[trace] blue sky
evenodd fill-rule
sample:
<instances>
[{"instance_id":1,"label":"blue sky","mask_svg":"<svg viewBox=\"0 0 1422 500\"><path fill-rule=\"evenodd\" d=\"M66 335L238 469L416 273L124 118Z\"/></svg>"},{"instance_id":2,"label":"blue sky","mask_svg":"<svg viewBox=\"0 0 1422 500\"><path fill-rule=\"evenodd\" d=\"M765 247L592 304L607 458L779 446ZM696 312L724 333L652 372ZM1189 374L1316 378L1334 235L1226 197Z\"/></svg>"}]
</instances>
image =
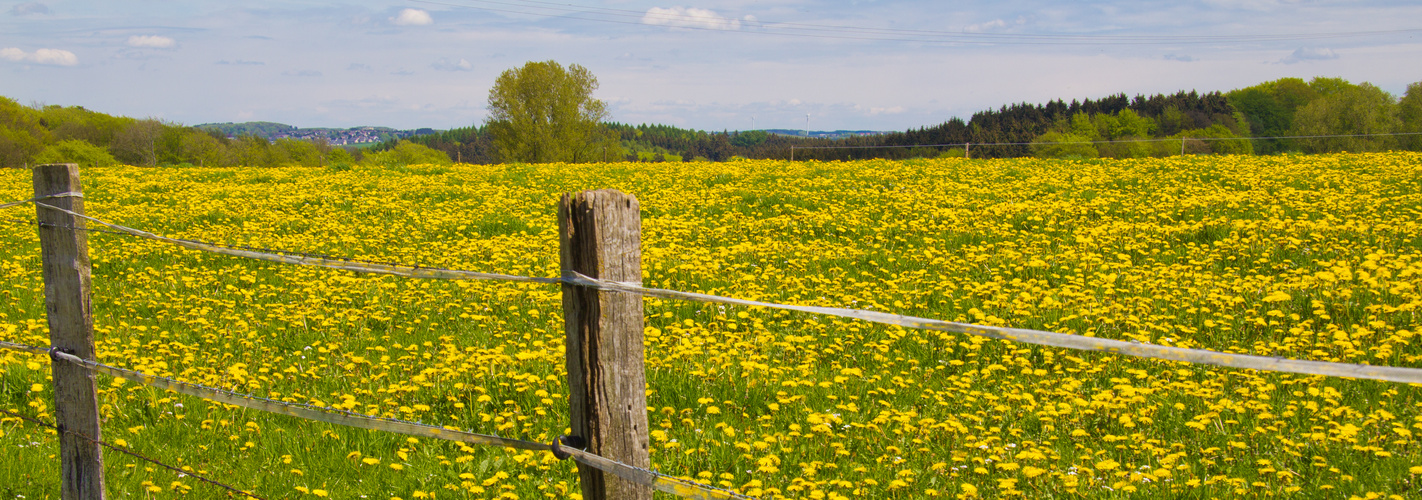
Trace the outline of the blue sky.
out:
<instances>
[{"instance_id":1,"label":"blue sky","mask_svg":"<svg viewBox=\"0 0 1422 500\"><path fill-rule=\"evenodd\" d=\"M77 105L112 114L158 118L184 124L260 120L310 127L385 126L451 128L483 122L489 87L501 72L535 59L587 66L601 81L595 96L608 102L615 122L668 124L705 130L806 127L817 130L850 129L897 130L933 125L1008 103L1197 90L1229 90L1276 78L1327 76L1370 82L1398 96L1422 75L1422 3L1414 1L1296 1L1262 0L1039 2L855 0L715 0L678 3L674 0L498 0L376 1L42 0L0 3L0 94L25 103Z\"/></svg>"}]
</instances>

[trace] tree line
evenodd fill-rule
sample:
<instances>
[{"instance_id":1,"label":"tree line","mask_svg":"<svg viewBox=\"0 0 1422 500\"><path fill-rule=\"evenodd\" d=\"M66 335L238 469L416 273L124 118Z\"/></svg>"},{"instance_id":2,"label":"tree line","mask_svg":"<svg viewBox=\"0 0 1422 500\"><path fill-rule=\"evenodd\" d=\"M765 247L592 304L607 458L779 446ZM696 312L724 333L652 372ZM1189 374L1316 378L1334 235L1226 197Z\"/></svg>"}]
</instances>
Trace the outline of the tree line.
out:
<instances>
[{"instance_id":1,"label":"tree line","mask_svg":"<svg viewBox=\"0 0 1422 500\"><path fill-rule=\"evenodd\" d=\"M900 159L930 156L1096 158L1158 157L1179 154L1238 154L1321 153L1347 151L1422 150L1422 81L1408 86L1404 96L1397 98L1368 83L1353 84L1338 77L1308 80L1285 78L1227 92L1180 92L1147 96L1118 94L1097 99L1056 100L1043 104L1018 103L976 113L967 120L955 118L939 125L877 135L829 139L770 134L763 131L707 132L662 125L602 123L602 134L580 161L721 161L736 158L825 160ZM477 126L411 139L465 162L490 163L518 160L502 157L493 141L495 131L487 126ZM396 140L380 147L395 147Z\"/></svg>"},{"instance_id":2,"label":"tree line","mask_svg":"<svg viewBox=\"0 0 1422 500\"><path fill-rule=\"evenodd\" d=\"M731 154L757 158L785 158L789 143L796 146L796 159L832 159L903 158L967 154L975 158L1024 157L1126 158L1183 154L1237 154L1324 153L1345 151L1422 150L1422 81L1410 85L1400 99L1368 83L1354 84L1339 78L1319 78L1308 81L1296 78L1285 78L1223 93L1181 92L1129 98L1123 93L1099 99L1014 104L974 114L969 120L953 119L936 126L880 135L832 140L787 138L759 148L735 148ZM935 147L904 147L913 145L950 145ZM1279 137L1274 139L1245 139L1251 137ZM808 149L827 146L837 149Z\"/></svg>"},{"instance_id":3,"label":"tree line","mask_svg":"<svg viewBox=\"0 0 1422 500\"><path fill-rule=\"evenodd\" d=\"M491 109L506 109L481 124L377 144L368 148L334 147L322 140L279 139L272 141L253 135L230 137L223 133L156 120L113 116L76 106L27 106L0 96L0 166L10 167L53 162L76 162L93 167L120 163L142 166L295 166L345 168L355 165L391 166L417 163L586 162L615 161L724 161L734 158L807 160L900 159L937 156L1097 158L1157 157L1178 154L1254 154L1352 152L1395 150L1422 151L1422 82L1410 84L1400 98L1367 83L1354 84L1340 78L1285 78L1227 92L1185 92L1129 97L1122 93L1097 99L1010 104L938 125L876 135L833 139L808 138L755 131L708 132L663 125L633 125L606 121L606 110L589 97L597 82L581 66L562 67L551 61L510 70L491 93ZM574 103L523 103L514 97L538 94L582 96ZM540 116L520 116L530 109L544 110ZM565 119L581 120L573 125L555 123Z\"/></svg>"}]
</instances>

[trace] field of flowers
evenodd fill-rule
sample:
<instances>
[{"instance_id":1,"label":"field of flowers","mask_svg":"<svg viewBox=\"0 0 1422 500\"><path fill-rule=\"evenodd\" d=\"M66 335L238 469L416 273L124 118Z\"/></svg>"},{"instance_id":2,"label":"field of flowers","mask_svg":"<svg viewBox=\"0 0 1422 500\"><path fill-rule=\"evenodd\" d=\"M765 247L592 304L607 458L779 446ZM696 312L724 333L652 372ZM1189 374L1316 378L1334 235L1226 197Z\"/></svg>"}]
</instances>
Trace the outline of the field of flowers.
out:
<instances>
[{"instance_id":1,"label":"field of flowers","mask_svg":"<svg viewBox=\"0 0 1422 500\"><path fill-rule=\"evenodd\" d=\"M452 268L549 277L558 273L555 207L561 192L612 187L637 195L643 208L645 285L778 302L863 308L945 319L1291 358L1421 367L1422 155L1400 153L1332 156L1196 157L1116 161L960 160L453 166L392 169L94 169L82 173L89 215L174 237ZM792 313L647 299L646 355L653 465L659 470L759 496L798 498L1004 498L1415 497L1422 493L1422 390L1409 385L1224 369L1037 347ZM90 235L99 359L110 364L269 397L546 442L568 426L560 290L548 285L415 280L282 265L196 252L96 231ZM579 491L574 467L547 454L483 448L321 424L228 407L99 376L105 440L270 497L393 498L564 498ZM0 340L47 346L35 227L7 221L0 243ZM54 433L10 417L0 420L0 498L57 498L57 448ZM106 471L111 498L211 497L223 490L108 451ZM53 419L47 358L0 350L0 408ZM0 170L0 201L30 198L29 171ZM0 218L34 220L32 205L0 212Z\"/></svg>"}]
</instances>

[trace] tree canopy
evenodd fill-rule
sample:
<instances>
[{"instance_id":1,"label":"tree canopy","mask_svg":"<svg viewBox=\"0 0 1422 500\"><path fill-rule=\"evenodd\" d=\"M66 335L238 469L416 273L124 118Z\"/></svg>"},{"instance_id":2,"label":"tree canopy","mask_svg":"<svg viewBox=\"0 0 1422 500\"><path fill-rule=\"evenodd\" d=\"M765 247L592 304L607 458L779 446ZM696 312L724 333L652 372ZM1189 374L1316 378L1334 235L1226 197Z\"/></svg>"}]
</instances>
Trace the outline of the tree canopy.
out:
<instances>
[{"instance_id":1,"label":"tree canopy","mask_svg":"<svg viewBox=\"0 0 1422 500\"><path fill-rule=\"evenodd\" d=\"M490 115L486 122L497 154L503 161L539 163L554 162L585 162L604 159L604 150L616 146L611 135L601 123L608 116L605 103L591 96L598 86L596 78L584 67L573 63L566 68L554 61L526 63L523 67L507 70L499 76L489 94Z\"/></svg>"},{"instance_id":2,"label":"tree canopy","mask_svg":"<svg viewBox=\"0 0 1422 500\"><path fill-rule=\"evenodd\" d=\"M1294 132L1306 138L1300 139L1305 151L1316 153L1344 151L1383 151L1395 147L1397 141L1395 136L1368 134L1386 134L1395 133L1399 127L1394 97L1379 88L1368 83L1353 85L1338 79L1315 79L1314 83L1322 83L1319 97L1298 109L1295 115Z\"/></svg>"}]
</instances>

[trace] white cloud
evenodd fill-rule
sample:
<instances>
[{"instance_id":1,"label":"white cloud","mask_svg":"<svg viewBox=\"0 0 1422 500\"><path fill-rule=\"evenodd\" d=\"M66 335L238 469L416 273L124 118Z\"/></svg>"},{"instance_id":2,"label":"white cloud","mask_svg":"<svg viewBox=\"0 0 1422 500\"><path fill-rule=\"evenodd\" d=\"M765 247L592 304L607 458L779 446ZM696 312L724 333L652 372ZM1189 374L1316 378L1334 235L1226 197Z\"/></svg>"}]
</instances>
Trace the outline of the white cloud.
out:
<instances>
[{"instance_id":1,"label":"white cloud","mask_svg":"<svg viewBox=\"0 0 1422 500\"><path fill-rule=\"evenodd\" d=\"M679 7L663 8L653 7L646 12L642 19L643 24L676 27L713 29L722 30L739 30L741 21L723 17L713 11L704 9Z\"/></svg>"},{"instance_id":2,"label":"white cloud","mask_svg":"<svg viewBox=\"0 0 1422 500\"><path fill-rule=\"evenodd\" d=\"M970 25L962 29L964 32L973 33L978 33L1006 27L1007 23L1001 19L997 19L989 22Z\"/></svg>"},{"instance_id":3,"label":"white cloud","mask_svg":"<svg viewBox=\"0 0 1422 500\"><path fill-rule=\"evenodd\" d=\"M1339 58L1339 55L1330 49L1326 48L1318 48L1304 47L1295 50L1292 54L1278 61L1284 64L1292 64L1304 61L1315 60L1329 60Z\"/></svg>"},{"instance_id":4,"label":"white cloud","mask_svg":"<svg viewBox=\"0 0 1422 500\"><path fill-rule=\"evenodd\" d=\"M433 24L433 20L428 12L420 9L406 8L401 11L397 17L389 19L393 24L401 26L420 26Z\"/></svg>"},{"instance_id":5,"label":"white cloud","mask_svg":"<svg viewBox=\"0 0 1422 500\"><path fill-rule=\"evenodd\" d=\"M0 49L0 59L18 62L27 62L45 65L68 66L74 66L78 64L77 56L72 52L66 50L45 48L39 49L32 53L28 53L18 48L9 47Z\"/></svg>"},{"instance_id":6,"label":"white cloud","mask_svg":"<svg viewBox=\"0 0 1422 500\"><path fill-rule=\"evenodd\" d=\"M891 114L899 114L905 112L905 108L902 106L894 106L892 107L871 107L868 111L870 115Z\"/></svg>"},{"instance_id":7,"label":"white cloud","mask_svg":"<svg viewBox=\"0 0 1422 500\"><path fill-rule=\"evenodd\" d=\"M1197 60L1193 57L1188 55L1176 54L1165 54L1164 59L1182 62L1193 62Z\"/></svg>"},{"instance_id":8,"label":"white cloud","mask_svg":"<svg viewBox=\"0 0 1422 500\"><path fill-rule=\"evenodd\" d=\"M466 59L461 58L456 61L445 59L441 59L430 66L434 69L444 71L470 71L473 69L473 65Z\"/></svg>"},{"instance_id":9,"label":"white cloud","mask_svg":"<svg viewBox=\"0 0 1422 500\"><path fill-rule=\"evenodd\" d=\"M15 16L38 15L46 15L51 13L50 9L44 4L36 2L16 4L8 13Z\"/></svg>"},{"instance_id":10,"label":"white cloud","mask_svg":"<svg viewBox=\"0 0 1422 500\"><path fill-rule=\"evenodd\" d=\"M130 46L144 48L171 48L176 46L176 41L172 38L163 36L151 35L135 35L128 38L126 43Z\"/></svg>"}]
</instances>

